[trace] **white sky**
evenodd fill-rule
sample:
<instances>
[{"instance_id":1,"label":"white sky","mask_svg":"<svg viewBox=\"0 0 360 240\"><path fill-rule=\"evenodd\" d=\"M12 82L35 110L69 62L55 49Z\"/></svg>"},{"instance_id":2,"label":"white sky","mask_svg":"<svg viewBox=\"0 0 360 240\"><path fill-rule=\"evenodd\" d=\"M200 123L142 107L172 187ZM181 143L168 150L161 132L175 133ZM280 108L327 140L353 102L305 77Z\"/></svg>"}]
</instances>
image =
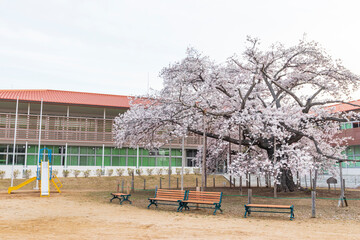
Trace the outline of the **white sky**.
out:
<instances>
[{"instance_id":1,"label":"white sky","mask_svg":"<svg viewBox=\"0 0 360 240\"><path fill-rule=\"evenodd\" d=\"M192 46L219 62L225 61L227 57L243 51L247 35L260 38L264 46L277 41L282 42L289 46L296 44L306 32L307 39L319 42L333 57L342 59L345 66L360 75L360 65L358 59L360 55L360 44L359 17L360 1L340 0L336 1L326 0L251 0L223 1L199 0L135 0L131 1L89 0L50 1L46 0L0 0L0 69L1 89L54 89L130 95L147 93L148 75L151 88L160 89L163 81L157 77L162 68L183 58L187 47ZM359 99L360 95L354 94L354 98Z\"/></svg>"}]
</instances>

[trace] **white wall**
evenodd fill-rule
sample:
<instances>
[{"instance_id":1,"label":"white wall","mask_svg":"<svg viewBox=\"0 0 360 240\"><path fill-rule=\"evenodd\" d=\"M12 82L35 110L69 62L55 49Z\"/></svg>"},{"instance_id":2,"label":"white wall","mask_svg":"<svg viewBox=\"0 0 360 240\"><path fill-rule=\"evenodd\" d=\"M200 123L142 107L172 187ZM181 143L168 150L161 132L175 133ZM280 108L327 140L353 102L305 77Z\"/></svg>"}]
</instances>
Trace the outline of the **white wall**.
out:
<instances>
[{"instance_id":1,"label":"white wall","mask_svg":"<svg viewBox=\"0 0 360 240\"><path fill-rule=\"evenodd\" d=\"M73 171L76 170L80 170L81 172L79 176L79 177L83 177L83 171L90 170L90 177L98 176L96 174L96 170L102 168L99 166L68 166L67 168L70 172L68 176L69 177L74 177ZM132 168L135 172L136 167L115 167L111 166L113 167L105 167L105 169L104 176L108 176L108 171L109 169L113 169L113 175L111 176L117 176L117 174L116 170L120 168L120 169L124 169L123 177L124 176L128 176L128 172L127 169ZM3 178L11 178L11 173L12 167L11 165L9 166L1 166L0 169L1 170L5 171L5 177ZM14 168L14 172L16 169L20 171L20 173L17 179L24 178L23 172L26 170L23 166L16 166L15 164ZM64 167L62 166L54 166L52 167L53 171L57 169L58 173L57 176L59 177L63 177L63 173ZM168 167L152 167L153 170L152 175L156 175L157 169L163 169L163 171L162 175L167 175L167 173ZM31 169L31 173L30 178L36 176L37 167L35 166L28 166L27 169ZM148 175L146 169L152 168L150 167L141 167L138 169L142 169L142 175ZM172 175L176 174L176 168L181 168L179 167L172 167ZM185 169L189 169L189 170L192 175L193 171L193 167L185 167ZM134 173L135 175L136 177L136 173Z\"/></svg>"}]
</instances>

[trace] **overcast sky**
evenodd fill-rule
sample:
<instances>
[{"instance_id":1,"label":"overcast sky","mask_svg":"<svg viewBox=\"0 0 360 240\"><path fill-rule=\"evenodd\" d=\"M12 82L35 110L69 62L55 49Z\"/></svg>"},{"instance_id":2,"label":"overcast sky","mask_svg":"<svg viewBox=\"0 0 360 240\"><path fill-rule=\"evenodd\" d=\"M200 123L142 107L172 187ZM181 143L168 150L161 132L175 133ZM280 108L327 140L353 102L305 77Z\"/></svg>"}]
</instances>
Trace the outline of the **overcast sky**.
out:
<instances>
[{"instance_id":1,"label":"overcast sky","mask_svg":"<svg viewBox=\"0 0 360 240\"><path fill-rule=\"evenodd\" d=\"M231 55L242 52L247 35L260 38L264 46L277 41L284 42L287 46L295 45L305 32L308 39L318 41L333 57L342 59L345 66L360 75L360 44L359 17L360 1L303 0L299 1L279 0L226 1L204 0L169 0L165 1L155 0L134 1L87 0L53 1L45 0L0 0L0 67L1 89L53 89L129 95L145 94L149 83L151 88L160 89L163 81L157 76L162 68L183 58L187 47L192 46L219 62L223 62ZM360 96L354 95L357 100Z\"/></svg>"}]
</instances>

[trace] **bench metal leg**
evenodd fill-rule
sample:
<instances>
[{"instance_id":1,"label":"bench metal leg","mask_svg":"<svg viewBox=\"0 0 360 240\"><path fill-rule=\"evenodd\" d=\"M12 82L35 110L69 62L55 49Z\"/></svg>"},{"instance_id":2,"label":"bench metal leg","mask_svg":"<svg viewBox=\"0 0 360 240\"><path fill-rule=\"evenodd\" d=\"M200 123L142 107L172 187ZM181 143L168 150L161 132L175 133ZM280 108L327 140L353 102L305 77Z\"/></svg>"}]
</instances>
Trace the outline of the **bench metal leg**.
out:
<instances>
[{"instance_id":1,"label":"bench metal leg","mask_svg":"<svg viewBox=\"0 0 360 240\"><path fill-rule=\"evenodd\" d=\"M177 212L182 211L183 205L184 205L180 200L179 205L178 209L177 207Z\"/></svg>"},{"instance_id":2,"label":"bench metal leg","mask_svg":"<svg viewBox=\"0 0 360 240\"><path fill-rule=\"evenodd\" d=\"M148 208L152 205L154 204L156 207L157 209L158 206L156 200L150 200L149 199L150 203L147 208Z\"/></svg>"},{"instance_id":3,"label":"bench metal leg","mask_svg":"<svg viewBox=\"0 0 360 240\"><path fill-rule=\"evenodd\" d=\"M249 215L250 215L250 211L249 206L248 208L245 204L245 213L244 218L248 217L246 216Z\"/></svg>"},{"instance_id":4,"label":"bench metal leg","mask_svg":"<svg viewBox=\"0 0 360 240\"><path fill-rule=\"evenodd\" d=\"M293 206L290 208L291 210L290 220L293 220L294 218L294 211Z\"/></svg>"},{"instance_id":5,"label":"bench metal leg","mask_svg":"<svg viewBox=\"0 0 360 240\"><path fill-rule=\"evenodd\" d=\"M126 196L122 196L122 198L120 202L120 204L121 206L123 202L126 201L128 201L131 205L132 203L132 201L128 199L131 195L124 195Z\"/></svg>"},{"instance_id":6,"label":"bench metal leg","mask_svg":"<svg viewBox=\"0 0 360 240\"><path fill-rule=\"evenodd\" d=\"M111 201L109 202L112 202L112 200L118 198L117 196L113 196L113 198L109 200Z\"/></svg>"},{"instance_id":7,"label":"bench metal leg","mask_svg":"<svg viewBox=\"0 0 360 240\"><path fill-rule=\"evenodd\" d=\"M221 205L219 204L215 204L215 209L213 213L213 215L216 215L216 211L219 210L221 211L222 214L222 212Z\"/></svg>"}]
</instances>

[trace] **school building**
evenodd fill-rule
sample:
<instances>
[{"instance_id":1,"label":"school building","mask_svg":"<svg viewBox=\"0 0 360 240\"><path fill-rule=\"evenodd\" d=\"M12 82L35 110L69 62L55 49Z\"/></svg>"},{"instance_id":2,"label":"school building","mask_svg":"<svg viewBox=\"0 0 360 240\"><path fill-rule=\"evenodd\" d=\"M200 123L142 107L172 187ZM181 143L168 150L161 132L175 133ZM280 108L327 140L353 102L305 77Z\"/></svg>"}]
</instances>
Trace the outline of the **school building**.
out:
<instances>
[{"instance_id":1,"label":"school building","mask_svg":"<svg viewBox=\"0 0 360 240\"><path fill-rule=\"evenodd\" d=\"M41 139L40 143L42 148L46 147L52 150L53 169L58 169L58 175L62 177L62 170L66 169L91 170L93 176L96 169L102 169L105 175L107 169L114 169L114 175L117 168L158 167L167 168L171 157L171 167L182 167L182 139L173 140L170 147L165 145L162 149L150 151L140 147L135 149L126 147L120 149L115 147L112 133L114 118L129 109L129 96L53 90L0 90L0 170L6 170L6 178L10 177L13 160L16 169L23 173L27 169L31 169L34 176L35 175L38 156L39 134ZM201 137L191 136L185 140L186 156L185 167L192 167L197 147L201 142ZM15 155L15 159L13 155L16 109L17 97L19 99ZM41 112L42 105L42 117Z\"/></svg>"},{"instance_id":2,"label":"school building","mask_svg":"<svg viewBox=\"0 0 360 240\"><path fill-rule=\"evenodd\" d=\"M97 169L102 169L105 175L107 169L128 168L168 168L170 157L172 167L182 167L182 139L173 140L170 149L167 145L160 149L150 151L140 147L135 149L127 147L120 149L115 147L112 132L114 119L117 115L125 112L129 108L130 97L128 96L42 89L43 90L0 90L0 170L5 170L5 177L10 178L13 159L15 168L22 173L27 169L32 169L32 175L35 175L38 156L39 135L41 135L40 148L48 148L52 150L53 168L58 170L58 175L62 177L62 170L91 170L93 176ZM341 123L342 135L354 138L348 142L348 147L346 151L347 158L351 160L360 160L360 121ZM193 167L193 160L196 154L198 146L202 144L202 138L198 136L189 136L185 141L185 165L188 169ZM358 175L360 171L360 162L350 162L344 165L344 175ZM333 105L336 111L360 111L359 107L343 104ZM19 98L15 158L13 154L16 111L16 102ZM360 105L360 100L351 102ZM224 166L220 164L219 168L223 170Z\"/></svg>"}]
</instances>

